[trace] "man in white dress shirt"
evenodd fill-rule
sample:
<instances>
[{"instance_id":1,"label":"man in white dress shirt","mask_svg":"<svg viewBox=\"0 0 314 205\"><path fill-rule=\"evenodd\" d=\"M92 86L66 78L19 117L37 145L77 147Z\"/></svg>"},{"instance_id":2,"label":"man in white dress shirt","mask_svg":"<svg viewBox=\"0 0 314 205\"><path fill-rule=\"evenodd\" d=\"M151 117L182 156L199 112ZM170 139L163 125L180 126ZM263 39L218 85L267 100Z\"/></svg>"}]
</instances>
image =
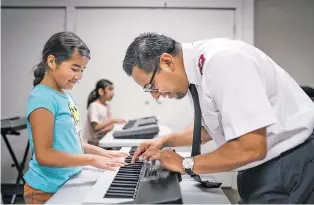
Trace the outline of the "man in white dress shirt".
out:
<instances>
[{"instance_id":1,"label":"man in white dress shirt","mask_svg":"<svg viewBox=\"0 0 314 205\"><path fill-rule=\"evenodd\" d=\"M165 146L192 146L193 130L192 126L179 133L174 133L164 137L146 141L140 145L135 153L133 158L159 160L167 169L192 175L197 174L213 173L238 170L238 187L239 193L244 203L314 203L314 137L313 133L314 123L314 104L293 79L267 55L258 49L244 42L227 39L212 39L185 44L181 44L169 37L153 33L139 35L128 47L123 63L123 70L155 98L164 97L180 99L187 95L189 84L194 84L198 92L202 117L201 139L203 144L213 139L218 146L215 151L193 157L183 158L174 152L166 149L162 150Z\"/></svg>"}]
</instances>

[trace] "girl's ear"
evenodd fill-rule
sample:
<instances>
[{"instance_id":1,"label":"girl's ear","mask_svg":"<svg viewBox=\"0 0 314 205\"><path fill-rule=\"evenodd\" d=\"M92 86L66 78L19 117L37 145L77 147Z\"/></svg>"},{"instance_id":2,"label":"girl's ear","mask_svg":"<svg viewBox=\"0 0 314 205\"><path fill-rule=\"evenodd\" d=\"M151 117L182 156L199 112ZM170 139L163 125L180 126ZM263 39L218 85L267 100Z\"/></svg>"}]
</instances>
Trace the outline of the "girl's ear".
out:
<instances>
[{"instance_id":1,"label":"girl's ear","mask_svg":"<svg viewBox=\"0 0 314 205\"><path fill-rule=\"evenodd\" d=\"M47 58L47 64L50 70L51 69L53 72L56 68L56 66L55 57L53 55L49 55Z\"/></svg>"},{"instance_id":2,"label":"girl's ear","mask_svg":"<svg viewBox=\"0 0 314 205\"><path fill-rule=\"evenodd\" d=\"M98 89L98 94L101 96L105 94L104 90L101 88Z\"/></svg>"}]
</instances>

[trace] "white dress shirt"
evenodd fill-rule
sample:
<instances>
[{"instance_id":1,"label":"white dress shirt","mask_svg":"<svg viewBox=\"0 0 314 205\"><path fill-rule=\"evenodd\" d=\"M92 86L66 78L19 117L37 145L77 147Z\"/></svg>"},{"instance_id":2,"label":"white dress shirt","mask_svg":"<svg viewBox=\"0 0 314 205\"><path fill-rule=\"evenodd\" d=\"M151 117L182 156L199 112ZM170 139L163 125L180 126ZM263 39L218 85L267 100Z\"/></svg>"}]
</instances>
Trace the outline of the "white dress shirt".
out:
<instances>
[{"instance_id":1,"label":"white dress shirt","mask_svg":"<svg viewBox=\"0 0 314 205\"><path fill-rule=\"evenodd\" d=\"M269 57L260 50L244 42L228 39L209 39L211 40L200 41L190 44L182 44L184 63L185 69L189 82L197 86L202 114L203 125L218 147L230 140L234 139L260 128L266 127L267 147L267 155L264 160L253 162L238 169L241 170L253 167L259 165L304 142L310 135L313 131L314 125L314 104L295 81L279 66Z\"/></svg>"}]
</instances>

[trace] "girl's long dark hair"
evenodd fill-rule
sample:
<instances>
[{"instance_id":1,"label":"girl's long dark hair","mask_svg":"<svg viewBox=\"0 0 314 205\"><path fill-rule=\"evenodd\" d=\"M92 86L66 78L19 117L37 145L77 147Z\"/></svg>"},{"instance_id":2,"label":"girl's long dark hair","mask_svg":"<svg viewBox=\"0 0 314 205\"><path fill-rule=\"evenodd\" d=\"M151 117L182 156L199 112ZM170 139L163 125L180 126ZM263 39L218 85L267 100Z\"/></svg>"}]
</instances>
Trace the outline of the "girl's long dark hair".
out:
<instances>
[{"instance_id":1,"label":"girl's long dark hair","mask_svg":"<svg viewBox=\"0 0 314 205\"><path fill-rule=\"evenodd\" d=\"M41 60L37 66L34 70L34 77L33 86L35 86L39 84L43 79L48 66L46 61L49 55L53 55L55 57L57 66L63 62L71 58L75 50L77 49L78 53L82 56L86 56L86 57L90 58L90 51L84 42L74 33L65 31L66 32L62 32L56 33L52 36L50 38L46 43L44 47L42 52L42 56Z\"/></svg>"},{"instance_id":2,"label":"girl's long dark hair","mask_svg":"<svg viewBox=\"0 0 314 205\"><path fill-rule=\"evenodd\" d=\"M98 81L95 88L89 95L87 103L87 109L91 103L97 100L100 96L98 92L98 91L100 88L104 90L108 87L113 85L114 84L110 81L106 79L102 79Z\"/></svg>"}]
</instances>

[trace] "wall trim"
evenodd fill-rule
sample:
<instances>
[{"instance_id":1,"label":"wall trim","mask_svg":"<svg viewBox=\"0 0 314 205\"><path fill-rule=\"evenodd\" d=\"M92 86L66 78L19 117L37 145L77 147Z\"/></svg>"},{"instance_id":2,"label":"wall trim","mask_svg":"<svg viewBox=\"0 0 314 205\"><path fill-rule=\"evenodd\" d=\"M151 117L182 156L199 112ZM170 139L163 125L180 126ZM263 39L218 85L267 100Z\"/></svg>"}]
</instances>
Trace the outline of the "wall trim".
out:
<instances>
[{"instance_id":1,"label":"wall trim","mask_svg":"<svg viewBox=\"0 0 314 205\"><path fill-rule=\"evenodd\" d=\"M171 9L175 8L180 9L229 9L234 10L235 20L234 34L236 39L245 41L251 44L254 44L254 0L178 0L149 0L151 1L143 0L88 0L90 1L82 0L56 0L52 1L48 0L2 0L2 8L66 8L66 23L65 28L69 31L75 31L76 13L76 9L93 8L167 8Z\"/></svg>"}]
</instances>

